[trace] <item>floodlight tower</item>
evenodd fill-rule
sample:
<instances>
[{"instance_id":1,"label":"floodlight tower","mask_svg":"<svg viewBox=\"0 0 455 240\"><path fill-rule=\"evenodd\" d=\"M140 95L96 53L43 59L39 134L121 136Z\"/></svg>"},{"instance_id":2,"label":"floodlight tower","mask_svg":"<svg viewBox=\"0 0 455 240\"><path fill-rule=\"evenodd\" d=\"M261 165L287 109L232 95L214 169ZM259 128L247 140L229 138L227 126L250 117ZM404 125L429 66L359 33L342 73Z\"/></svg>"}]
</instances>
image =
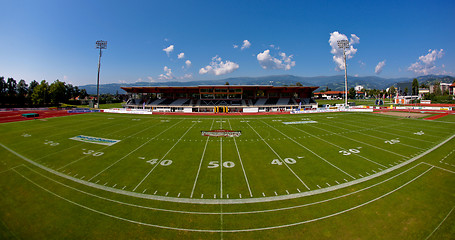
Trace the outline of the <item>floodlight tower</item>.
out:
<instances>
[{"instance_id":1,"label":"floodlight tower","mask_svg":"<svg viewBox=\"0 0 455 240\"><path fill-rule=\"evenodd\" d=\"M338 47L343 49L344 62L345 72L345 107L349 106L348 105L347 94L348 96L347 83L347 69L346 56L345 49L348 48L348 49L350 48L348 40L339 40L338 42L337 40L338 46Z\"/></svg>"},{"instance_id":2,"label":"floodlight tower","mask_svg":"<svg viewBox=\"0 0 455 240\"><path fill-rule=\"evenodd\" d=\"M100 61L102 54L102 49L106 49L107 47L107 41L106 41L98 40L100 41L96 41L96 49L100 49L99 56L98 68L97 83L97 107L99 110L99 85L100 67Z\"/></svg>"}]
</instances>

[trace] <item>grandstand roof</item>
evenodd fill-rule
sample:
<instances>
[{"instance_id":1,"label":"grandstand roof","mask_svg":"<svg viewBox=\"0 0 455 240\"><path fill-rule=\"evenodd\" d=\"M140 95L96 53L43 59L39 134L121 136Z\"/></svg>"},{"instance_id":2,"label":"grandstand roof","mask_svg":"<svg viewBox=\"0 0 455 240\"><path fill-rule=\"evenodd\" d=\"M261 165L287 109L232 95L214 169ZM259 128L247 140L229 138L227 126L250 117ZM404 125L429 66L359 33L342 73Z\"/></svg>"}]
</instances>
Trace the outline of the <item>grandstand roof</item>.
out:
<instances>
[{"instance_id":1,"label":"grandstand roof","mask_svg":"<svg viewBox=\"0 0 455 240\"><path fill-rule=\"evenodd\" d=\"M312 86L308 87L300 86L283 86L261 85L200 85L198 86L191 86L163 87L159 86L155 87L120 87L124 90L129 93L154 93L177 92L199 92L199 89L206 88L215 88L234 89L238 89L240 88L244 90L265 90L281 92L310 91L314 91L319 87Z\"/></svg>"}]
</instances>

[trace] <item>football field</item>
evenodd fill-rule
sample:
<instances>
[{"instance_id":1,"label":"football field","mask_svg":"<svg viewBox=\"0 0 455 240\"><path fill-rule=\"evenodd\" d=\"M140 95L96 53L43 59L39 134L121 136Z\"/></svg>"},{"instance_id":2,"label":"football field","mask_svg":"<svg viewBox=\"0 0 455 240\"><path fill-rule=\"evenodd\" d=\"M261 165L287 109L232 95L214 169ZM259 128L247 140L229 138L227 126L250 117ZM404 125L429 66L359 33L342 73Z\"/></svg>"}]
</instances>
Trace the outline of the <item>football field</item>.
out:
<instances>
[{"instance_id":1,"label":"football field","mask_svg":"<svg viewBox=\"0 0 455 240\"><path fill-rule=\"evenodd\" d=\"M383 115L372 113L337 113L249 116L194 116L136 115L92 113L71 116L0 124L0 221L0 238L48 239L113 238L144 239L372 239L442 239L455 237L455 114L432 121ZM234 137L215 137L216 130L233 131L241 135Z\"/></svg>"}]
</instances>

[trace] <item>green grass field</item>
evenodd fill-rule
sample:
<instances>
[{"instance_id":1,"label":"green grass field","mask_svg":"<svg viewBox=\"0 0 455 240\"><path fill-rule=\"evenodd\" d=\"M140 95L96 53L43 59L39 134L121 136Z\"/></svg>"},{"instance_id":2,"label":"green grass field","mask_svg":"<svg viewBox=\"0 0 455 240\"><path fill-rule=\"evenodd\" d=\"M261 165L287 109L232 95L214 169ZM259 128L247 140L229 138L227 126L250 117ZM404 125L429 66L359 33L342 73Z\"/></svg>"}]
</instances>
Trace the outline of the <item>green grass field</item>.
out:
<instances>
[{"instance_id":1,"label":"green grass field","mask_svg":"<svg viewBox=\"0 0 455 240\"><path fill-rule=\"evenodd\" d=\"M93 113L39 120L0 124L0 210L0 239L7 239L201 239L453 239L455 235L455 114L433 121L411 119L368 113L343 113L253 116L199 116L133 115ZM231 138L202 136L201 132L218 129L241 131L241 136ZM96 143L70 139L81 135L99 138ZM103 139L120 140L112 145L101 145Z\"/></svg>"}]
</instances>

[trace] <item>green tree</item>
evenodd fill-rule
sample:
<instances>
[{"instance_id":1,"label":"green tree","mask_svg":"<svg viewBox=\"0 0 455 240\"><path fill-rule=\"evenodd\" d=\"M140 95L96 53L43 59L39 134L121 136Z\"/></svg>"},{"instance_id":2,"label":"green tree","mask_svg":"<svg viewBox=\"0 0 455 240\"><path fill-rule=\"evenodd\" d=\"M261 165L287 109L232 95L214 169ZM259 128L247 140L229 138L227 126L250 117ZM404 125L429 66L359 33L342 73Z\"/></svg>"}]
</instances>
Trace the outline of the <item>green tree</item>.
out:
<instances>
[{"instance_id":1,"label":"green tree","mask_svg":"<svg viewBox=\"0 0 455 240\"><path fill-rule=\"evenodd\" d=\"M296 84L294 85L299 86L303 86L300 82L296 82Z\"/></svg>"},{"instance_id":2,"label":"green tree","mask_svg":"<svg viewBox=\"0 0 455 240\"><path fill-rule=\"evenodd\" d=\"M434 88L434 92L433 90L434 95L438 96L442 95L442 92L440 86L440 82L438 82L433 86Z\"/></svg>"},{"instance_id":3,"label":"green tree","mask_svg":"<svg viewBox=\"0 0 455 240\"><path fill-rule=\"evenodd\" d=\"M15 80L12 78L8 78L7 83L7 102L10 104L14 103L16 99L16 93L17 95L16 87L17 85L16 80Z\"/></svg>"},{"instance_id":4,"label":"green tree","mask_svg":"<svg viewBox=\"0 0 455 240\"><path fill-rule=\"evenodd\" d=\"M4 104L6 99L7 88L7 84L4 79L4 77L0 77L0 104Z\"/></svg>"},{"instance_id":5,"label":"green tree","mask_svg":"<svg viewBox=\"0 0 455 240\"><path fill-rule=\"evenodd\" d=\"M412 95L418 95L419 91L419 84L417 79L415 78L414 77L412 84Z\"/></svg>"},{"instance_id":6,"label":"green tree","mask_svg":"<svg viewBox=\"0 0 455 240\"><path fill-rule=\"evenodd\" d=\"M406 86L403 93L404 96L407 96L408 92L408 88Z\"/></svg>"},{"instance_id":7,"label":"green tree","mask_svg":"<svg viewBox=\"0 0 455 240\"><path fill-rule=\"evenodd\" d=\"M31 96L32 103L35 105L44 105L49 102L49 84L44 80L42 80L40 84L35 87Z\"/></svg>"},{"instance_id":8,"label":"green tree","mask_svg":"<svg viewBox=\"0 0 455 240\"><path fill-rule=\"evenodd\" d=\"M230 85L229 82L225 82L225 85Z\"/></svg>"},{"instance_id":9,"label":"green tree","mask_svg":"<svg viewBox=\"0 0 455 240\"><path fill-rule=\"evenodd\" d=\"M25 81L26 80L21 79L17 85L17 100L18 104L23 105L25 104L28 91L28 86Z\"/></svg>"},{"instance_id":10,"label":"green tree","mask_svg":"<svg viewBox=\"0 0 455 240\"><path fill-rule=\"evenodd\" d=\"M57 80L52 83L49 87L50 101L53 106L57 105L60 103L66 102L67 98L66 93L67 95L67 89L64 82L62 82L57 79Z\"/></svg>"},{"instance_id":11,"label":"green tree","mask_svg":"<svg viewBox=\"0 0 455 240\"><path fill-rule=\"evenodd\" d=\"M355 89L353 87L349 89L348 94L348 98L351 99L355 99L356 93Z\"/></svg>"},{"instance_id":12,"label":"green tree","mask_svg":"<svg viewBox=\"0 0 455 240\"><path fill-rule=\"evenodd\" d=\"M391 86L389 89L389 95L393 96L391 97L395 96L396 92L396 90L394 86Z\"/></svg>"}]
</instances>

